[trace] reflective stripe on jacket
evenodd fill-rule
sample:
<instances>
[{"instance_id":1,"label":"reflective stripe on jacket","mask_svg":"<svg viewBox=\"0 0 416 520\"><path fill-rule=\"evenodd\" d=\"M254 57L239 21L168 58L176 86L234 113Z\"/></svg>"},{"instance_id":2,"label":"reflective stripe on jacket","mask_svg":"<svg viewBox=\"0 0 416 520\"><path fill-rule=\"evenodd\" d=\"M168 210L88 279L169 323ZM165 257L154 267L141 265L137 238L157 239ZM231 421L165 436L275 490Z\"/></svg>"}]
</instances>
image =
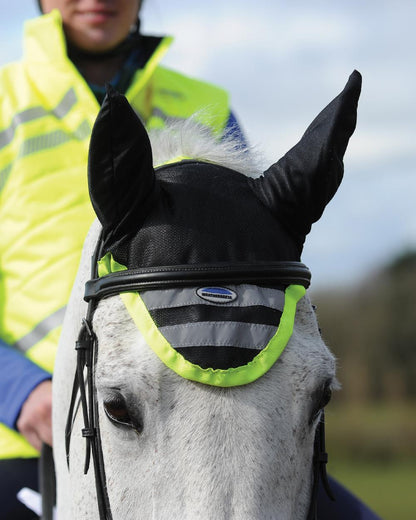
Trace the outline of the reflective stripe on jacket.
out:
<instances>
[{"instance_id":1,"label":"reflective stripe on jacket","mask_svg":"<svg viewBox=\"0 0 416 520\"><path fill-rule=\"evenodd\" d=\"M52 372L64 312L76 272L84 239L94 217L88 194L86 169L90 132L99 108L93 93L66 54L66 47L59 11L55 11L29 22L25 28L23 60L4 67L0 72L0 223L0 337L40 366ZM162 127L167 119L184 119L199 111L198 118L218 135L222 135L230 113L227 93L220 88L189 78L160 66L160 61L171 43L171 37L162 39L143 69L137 71L125 95L149 128ZM32 456L36 453L19 434L0 424L0 458Z\"/></svg>"}]
</instances>

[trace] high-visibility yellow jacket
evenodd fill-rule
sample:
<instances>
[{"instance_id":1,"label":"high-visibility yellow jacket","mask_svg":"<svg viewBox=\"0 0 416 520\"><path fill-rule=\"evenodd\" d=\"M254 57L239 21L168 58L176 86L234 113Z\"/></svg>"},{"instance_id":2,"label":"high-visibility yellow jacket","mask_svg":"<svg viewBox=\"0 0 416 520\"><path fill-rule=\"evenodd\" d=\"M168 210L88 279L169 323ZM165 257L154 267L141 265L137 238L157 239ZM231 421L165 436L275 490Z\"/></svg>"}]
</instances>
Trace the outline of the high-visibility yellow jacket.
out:
<instances>
[{"instance_id":1,"label":"high-visibility yellow jacket","mask_svg":"<svg viewBox=\"0 0 416 520\"><path fill-rule=\"evenodd\" d=\"M61 19L58 10L26 23L24 42L24 56L22 60L4 67L0 72L0 337L36 363L51 373L65 308L77 269L83 241L94 217L88 194L86 168L90 134L99 106L91 90L67 55ZM126 93L127 98L149 128L163 126L165 119L184 118L203 108L199 118L219 135L224 131L230 113L227 93L220 88L186 77L158 65L172 40L163 37L144 68L136 72ZM0 458L28 457L36 455L36 451L17 433L0 423Z\"/></svg>"}]
</instances>

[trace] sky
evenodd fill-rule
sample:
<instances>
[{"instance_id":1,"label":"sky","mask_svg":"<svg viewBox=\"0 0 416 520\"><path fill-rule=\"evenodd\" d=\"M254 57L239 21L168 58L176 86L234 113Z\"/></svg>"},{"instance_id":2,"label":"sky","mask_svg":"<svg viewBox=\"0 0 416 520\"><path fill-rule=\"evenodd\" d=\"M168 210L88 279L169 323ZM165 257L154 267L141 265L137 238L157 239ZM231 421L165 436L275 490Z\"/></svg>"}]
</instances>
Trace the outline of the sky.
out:
<instances>
[{"instance_id":1,"label":"sky","mask_svg":"<svg viewBox=\"0 0 416 520\"><path fill-rule=\"evenodd\" d=\"M359 284L369 278L384 264L405 250L416 249L416 183L415 160L416 87L415 32L416 6L414 0L383 1L375 0L349 0L345 2L330 0L259 0L255 1L215 0L207 2L160 0L146 0L142 12L142 28L145 33L174 35L175 42L163 62L166 66L222 86L230 92L232 106L249 140L262 153L265 170L298 141L311 121L342 89L352 71L358 69L363 77L363 88L359 106L357 128L346 153L344 181L319 222L314 225L304 247L303 260L311 269L314 289ZM21 53L22 22L38 13L36 0L0 1L0 65L18 58Z\"/></svg>"}]
</instances>

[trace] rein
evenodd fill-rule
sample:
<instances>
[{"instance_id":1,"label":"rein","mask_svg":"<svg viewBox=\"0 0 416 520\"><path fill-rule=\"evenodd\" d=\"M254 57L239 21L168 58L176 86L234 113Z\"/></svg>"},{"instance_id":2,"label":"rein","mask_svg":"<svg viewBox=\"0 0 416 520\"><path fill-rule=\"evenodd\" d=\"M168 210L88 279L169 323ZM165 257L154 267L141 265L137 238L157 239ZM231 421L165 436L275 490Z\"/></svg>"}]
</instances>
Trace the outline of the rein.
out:
<instances>
[{"instance_id":1,"label":"rein","mask_svg":"<svg viewBox=\"0 0 416 520\"><path fill-rule=\"evenodd\" d=\"M95 383L95 372L98 350L96 337L92 328L92 320L98 301L92 298L88 303L87 312L82 324L75 347L77 354L77 362L70 404L65 431L65 446L68 470L70 465L70 443L73 424L77 410L77 396L79 392L84 422L84 427L81 432L86 441L86 452L84 466L84 474L88 473L92 453L98 507L100 520L113 520L108 495L99 424L98 405ZM100 236L92 258L91 272L94 277L97 273L97 265L102 249L102 241ZM86 378L83 377L86 369Z\"/></svg>"},{"instance_id":2,"label":"rein","mask_svg":"<svg viewBox=\"0 0 416 520\"><path fill-rule=\"evenodd\" d=\"M307 520L318 520L318 502L319 480L321 479L325 492L332 501L336 501L332 491L328 479L326 468L328 457L325 446L325 418L324 409L321 412L321 417L315 433L313 464L313 484L309 509Z\"/></svg>"},{"instance_id":3,"label":"rein","mask_svg":"<svg viewBox=\"0 0 416 520\"><path fill-rule=\"evenodd\" d=\"M92 325L94 313L100 299L124 292L208 284L241 283L255 283L259 285L279 285L300 284L307 288L310 283L311 274L307 267L300 262L284 262L228 265L224 264L133 269L110 274L99 279L96 266L103 250L102 239L100 236L92 258L91 279L86 283L84 299L88 302L87 312L81 327L75 347L77 354L77 364L65 432L65 446L68 469L70 465L70 444L73 425L79 406L81 406L84 424L82 435L86 440L86 451L84 467L84 474L88 473L92 456L99 514L100 520L113 520L107 488L107 484L99 424L99 413L95 380L95 371L98 353L98 344ZM307 520L317 520L317 502L320 477L329 497L333 499L326 473L326 465L328 457L325 451L324 411L316 431L313 464L313 484L310 504Z\"/></svg>"}]
</instances>

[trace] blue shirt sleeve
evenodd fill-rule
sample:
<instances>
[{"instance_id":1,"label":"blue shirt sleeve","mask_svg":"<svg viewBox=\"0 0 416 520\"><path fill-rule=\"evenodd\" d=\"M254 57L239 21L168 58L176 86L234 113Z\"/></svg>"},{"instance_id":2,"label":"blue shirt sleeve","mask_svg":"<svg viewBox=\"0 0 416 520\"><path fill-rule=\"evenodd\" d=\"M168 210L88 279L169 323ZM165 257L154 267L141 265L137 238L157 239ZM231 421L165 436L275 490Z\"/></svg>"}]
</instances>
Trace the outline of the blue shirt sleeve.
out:
<instances>
[{"instance_id":1,"label":"blue shirt sleeve","mask_svg":"<svg viewBox=\"0 0 416 520\"><path fill-rule=\"evenodd\" d=\"M232 138L239 142L239 147L244 148L242 149L247 149L248 145L247 140L241 127L236 117L231 110L225 129L223 138Z\"/></svg>"},{"instance_id":2,"label":"blue shirt sleeve","mask_svg":"<svg viewBox=\"0 0 416 520\"><path fill-rule=\"evenodd\" d=\"M0 340L0 421L10 428L16 429L16 423L22 407L25 401L33 389L44 380L51 379L51 374L41 368L24 356L10 347Z\"/></svg>"},{"instance_id":3,"label":"blue shirt sleeve","mask_svg":"<svg viewBox=\"0 0 416 520\"><path fill-rule=\"evenodd\" d=\"M331 501L325 492L321 482L318 494L318 516L319 520L331 520L335 519L340 520L383 520L360 500L334 479L329 477L330 487L335 498L335 501Z\"/></svg>"}]
</instances>

